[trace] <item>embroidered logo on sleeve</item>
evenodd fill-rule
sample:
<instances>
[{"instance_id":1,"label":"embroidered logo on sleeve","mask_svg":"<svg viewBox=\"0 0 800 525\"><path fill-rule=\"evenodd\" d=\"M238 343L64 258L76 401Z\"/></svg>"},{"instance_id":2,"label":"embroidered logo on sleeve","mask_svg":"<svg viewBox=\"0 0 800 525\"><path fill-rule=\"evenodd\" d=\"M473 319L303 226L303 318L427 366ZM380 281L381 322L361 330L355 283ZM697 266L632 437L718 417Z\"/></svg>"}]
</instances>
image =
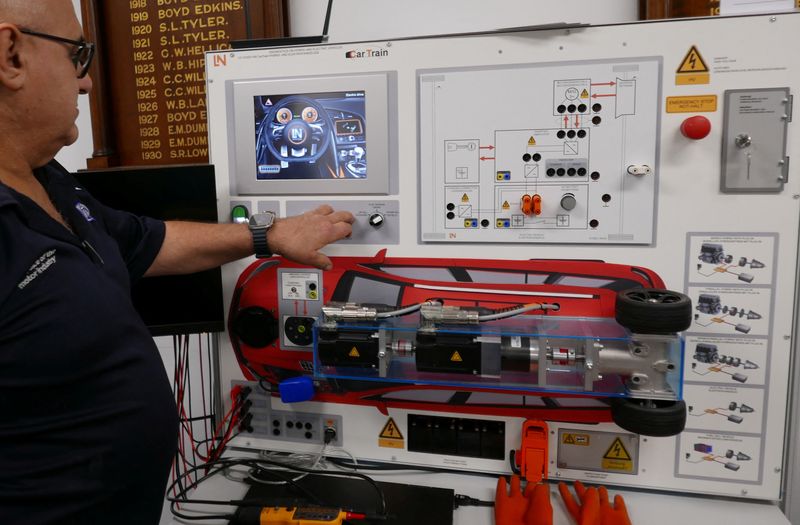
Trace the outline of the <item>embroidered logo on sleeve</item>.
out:
<instances>
[{"instance_id":1,"label":"embroidered logo on sleeve","mask_svg":"<svg viewBox=\"0 0 800 525\"><path fill-rule=\"evenodd\" d=\"M56 263L56 255L55 257L56 250L49 250L39 257L29 269L26 277L16 286L21 290L28 286L32 282Z\"/></svg>"}]
</instances>

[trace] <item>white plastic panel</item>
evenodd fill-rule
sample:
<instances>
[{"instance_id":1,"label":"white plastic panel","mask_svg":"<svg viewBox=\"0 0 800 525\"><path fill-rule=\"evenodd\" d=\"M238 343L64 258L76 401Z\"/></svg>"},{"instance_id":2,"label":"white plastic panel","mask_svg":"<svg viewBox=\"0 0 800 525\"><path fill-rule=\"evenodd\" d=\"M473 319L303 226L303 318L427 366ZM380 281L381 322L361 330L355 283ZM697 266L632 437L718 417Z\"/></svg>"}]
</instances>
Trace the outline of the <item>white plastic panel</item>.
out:
<instances>
[{"instance_id":1,"label":"white plastic panel","mask_svg":"<svg viewBox=\"0 0 800 525\"><path fill-rule=\"evenodd\" d=\"M653 232L661 63L657 57L617 61L529 64L481 69L419 71L421 207L422 241L471 242L511 242L650 243Z\"/></svg>"},{"instance_id":2,"label":"white plastic panel","mask_svg":"<svg viewBox=\"0 0 800 525\"><path fill-rule=\"evenodd\" d=\"M687 335L684 369L686 403L703 416L690 416L688 431L676 438L642 438L636 476L558 468L556 443L551 443L551 478L588 479L616 485L773 500L780 499L795 303L800 203L800 176L791 164L781 192L725 195L720 189L726 90L788 88L790 96L800 90L800 57L794 51L800 28L800 14L781 15L682 20L541 31L214 53L207 57L211 158L217 168L221 216L228 214L230 200L248 200L231 189L228 101L225 86L227 81L389 73L396 75L397 127L386 131L397 138L398 153L389 164L399 174L386 199L398 201L399 244L339 244L325 249L327 255L370 256L387 247L389 256L493 259L596 259L648 267L660 275L670 289L685 292L694 300L696 317ZM588 162L605 162L599 183L571 183L577 211L582 205L588 220L607 171L636 162L619 144L641 149L653 173L639 176L618 174L609 207L596 212L615 211L612 218L601 217L597 230L529 228L530 239L504 230L445 230L445 187L472 186L452 196L478 200L474 208L494 215L497 192L526 186L522 158L533 130L537 144L550 145L558 139L542 131L559 129L553 109L556 80L600 83L632 78L613 70L622 64L638 66L635 116L625 115L631 105L603 102L602 124L589 130ZM492 472L508 472L507 463L412 454L378 448L377 437L387 418L373 408L324 407L349 419L347 445L364 457L402 460ZM424 90L453 75L464 75L485 87L469 105L450 104L459 119L438 124L421 121L421 116L438 114L424 104L433 100ZM434 153L434 140L439 140L438 155L446 151L444 140L452 141L454 162L475 162L470 147L495 146L492 163L507 158L514 166L479 166L477 182L450 183L444 159L438 165L425 156ZM709 84L680 84L675 73L693 45L709 67ZM682 123L690 116L706 116L711 132L702 140L691 140L680 133ZM242 376L229 344L223 338L222 383ZM718 354L740 364L706 363L695 358L697 345L716 345ZM243 261L223 268L228 300L239 274L250 261ZM720 244L733 259L707 262L703 257L702 244ZM786 156L799 158L800 148L793 122L788 122ZM544 206L563 195L559 183L540 183ZM714 315L698 309L700 295L718 295L720 311ZM334 208L365 199L362 194L327 195ZM284 214L290 203L321 199L273 193ZM513 178L521 168L523 176L502 186L491 175L508 170ZM432 226L458 239L422 240ZM509 429L508 447L517 446L518 419ZM586 430L620 432L613 424L586 426ZM742 423L728 420L728 407L735 402ZM634 196L628 182L647 182L650 186ZM528 75L535 98L515 81ZM550 430L580 429L582 425L554 423ZM502 110L496 120L489 117L492 103ZM520 97L520 118L509 110ZM474 88L465 84L455 96L465 96ZM597 95L610 86L590 86ZM682 112L667 112L673 100ZM525 139L517 153L510 153L521 138ZM742 402L754 411L741 413ZM635 134L629 125L639 118Z\"/></svg>"}]
</instances>

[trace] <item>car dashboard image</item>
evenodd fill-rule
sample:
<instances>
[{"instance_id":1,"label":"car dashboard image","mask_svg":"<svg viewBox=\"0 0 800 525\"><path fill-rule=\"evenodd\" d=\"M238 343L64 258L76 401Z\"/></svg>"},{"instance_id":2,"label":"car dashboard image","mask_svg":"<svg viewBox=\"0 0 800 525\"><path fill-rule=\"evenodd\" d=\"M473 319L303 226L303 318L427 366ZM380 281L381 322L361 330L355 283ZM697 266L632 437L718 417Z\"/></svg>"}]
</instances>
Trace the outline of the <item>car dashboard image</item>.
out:
<instances>
[{"instance_id":1,"label":"car dashboard image","mask_svg":"<svg viewBox=\"0 0 800 525\"><path fill-rule=\"evenodd\" d=\"M256 176L257 180L286 179L354 178L362 179L367 177L365 112L364 91L300 95L266 95L254 97L254 113L256 125Z\"/></svg>"}]
</instances>

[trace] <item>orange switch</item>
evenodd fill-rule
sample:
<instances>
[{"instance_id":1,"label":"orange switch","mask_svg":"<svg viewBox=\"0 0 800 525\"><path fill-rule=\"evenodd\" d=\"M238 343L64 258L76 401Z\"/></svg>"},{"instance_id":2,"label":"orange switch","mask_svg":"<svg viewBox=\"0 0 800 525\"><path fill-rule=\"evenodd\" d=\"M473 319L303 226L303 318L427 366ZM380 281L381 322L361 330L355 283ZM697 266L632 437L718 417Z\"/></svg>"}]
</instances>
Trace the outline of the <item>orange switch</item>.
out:
<instances>
[{"instance_id":1,"label":"orange switch","mask_svg":"<svg viewBox=\"0 0 800 525\"><path fill-rule=\"evenodd\" d=\"M534 194L533 197L533 213L536 217L537 216L541 215L542 211L541 207L542 201L542 197L538 194Z\"/></svg>"},{"instance_id":2,"label":"orange switch","mask_svg":"<svg viewBox=\"0 0 800 525\"><path fill-rule=\"evenodd\" d=\"M538 420L526 420L523 424L522 432L521 447L514 455L513 468L530 483L537 483L546 478L548 470L548 427L546 422Z\"/></svg>"},{"instance_id":3,"label":"orange switch","mask_svg":"<svg viewBox=\"0 0 800 525\"><path fill-rule=\"evenodd\" d=\"M521 210L524 214L528 216L533 213L533 198L528 194L524 194L521 200Z\"/></svg>"}]
</instances>

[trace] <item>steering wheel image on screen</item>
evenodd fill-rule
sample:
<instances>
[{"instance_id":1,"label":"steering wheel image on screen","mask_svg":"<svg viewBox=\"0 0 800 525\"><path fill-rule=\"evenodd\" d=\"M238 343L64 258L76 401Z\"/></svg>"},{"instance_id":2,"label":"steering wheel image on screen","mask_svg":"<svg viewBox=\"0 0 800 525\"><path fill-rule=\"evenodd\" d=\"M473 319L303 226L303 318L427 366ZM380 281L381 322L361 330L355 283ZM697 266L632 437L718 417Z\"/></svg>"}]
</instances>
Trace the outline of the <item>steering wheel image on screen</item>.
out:
<instances>
[{"instance_id":1,"label":"steering wheel image on screen","mask_svg":"<svg viewBox=\"0 0 800 525\"><path fill-rule=\"evenodd\" d=\"M326 153L330 145L333 126L325 109L316 100L299 96L288 96L273 106L259 128L257 147L257 157L260 161L265 158L264 146L279 161L290 163L304 163L315 162Z\"/></svg>"}]
</instances>

